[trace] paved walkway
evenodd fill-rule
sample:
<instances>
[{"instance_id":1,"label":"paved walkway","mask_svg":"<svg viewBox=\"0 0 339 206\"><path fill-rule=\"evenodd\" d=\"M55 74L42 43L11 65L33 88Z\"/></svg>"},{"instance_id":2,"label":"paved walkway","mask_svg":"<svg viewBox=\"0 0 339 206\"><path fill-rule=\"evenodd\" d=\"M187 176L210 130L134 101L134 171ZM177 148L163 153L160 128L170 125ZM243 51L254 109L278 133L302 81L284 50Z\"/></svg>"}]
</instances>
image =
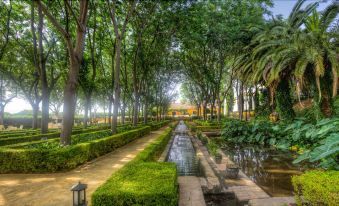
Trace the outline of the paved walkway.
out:
<instances>
[{"instance_id":1,"label":"paved walkway","mask_svg":"<svg viewBox=\"0 0 339 206\"><path fill-rule=\"evenodd\" d=\"M14 206L18 205L23 206L70 206L72 203L72 194L70 190L71 186L79 181L88 184L88 188L86 194L89 204L90 202L91 194L103 183L116 171L122 167L131 160L142 150L159 136L164 131L165 127L152 133L144 137L136 140L110 153L100 157L71 171L63 173L35 174L0 174L0 206Z\"/></svg>"},{"instance_id":2,"label":"paved walkway","mask_svg":"<svg viewBox=\"0 0 339 206\"><path fill-rule=\"evenodd\" d=\"M200 181L199 177L193 176L179 176L178 179L180 194L179 202L179 206L206 206L204 199L204 196L201 188Z\"/></svg>"}]
</instances>

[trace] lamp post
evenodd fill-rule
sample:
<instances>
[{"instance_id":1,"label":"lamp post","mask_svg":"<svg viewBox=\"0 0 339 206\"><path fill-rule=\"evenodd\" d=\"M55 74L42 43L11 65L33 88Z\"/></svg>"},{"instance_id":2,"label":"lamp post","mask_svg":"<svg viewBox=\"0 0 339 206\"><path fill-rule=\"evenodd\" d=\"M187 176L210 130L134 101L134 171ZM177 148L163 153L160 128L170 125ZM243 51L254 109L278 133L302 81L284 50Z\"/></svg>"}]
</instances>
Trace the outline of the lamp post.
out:
<instances>
[{"instance_id":1,"label":"lamp post","mask_svg":"<svg viewBox=\"0 0 339 206\"><path fill-rule=\"evenodd\" d=\"M71 189L71 190L73 193L73 206L87 206L86 197L86 192L87 184L83 184L80 182L78 182L78 184L73 185Z\"/></svg>"}]
</instances>

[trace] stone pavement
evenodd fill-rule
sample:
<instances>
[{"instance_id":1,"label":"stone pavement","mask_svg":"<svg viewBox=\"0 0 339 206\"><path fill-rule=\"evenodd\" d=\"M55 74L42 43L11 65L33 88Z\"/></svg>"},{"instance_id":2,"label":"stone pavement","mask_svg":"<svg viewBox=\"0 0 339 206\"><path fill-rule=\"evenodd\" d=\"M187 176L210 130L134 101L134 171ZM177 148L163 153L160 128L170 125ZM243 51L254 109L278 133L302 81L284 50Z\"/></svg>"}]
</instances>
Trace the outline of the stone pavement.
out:
<instances>
[{"instance_id":1,"label":"stone pavement","mask_svg":"<svg viewBox=\"0 0 339 206\"><path fill-rule=\"evenodd\" d=\"M199 177L193 176L179 176L178 179L180 195L179 202L179 206L206 206L203 193L201 188L200 181Z\"/></svg>"},{"instance_id":2,"label":"stone pavement","mask_svg":"<svg viewBox=\"0 0 339 206\"><path fill-rule=\"evenodd\" d=\"M23 206L70 206L72 203L72 194L70 190L71 186L79 181L88 184L88 188L86 192L87 199L90 204L91 196L95 189L105 182L113 173L122 167L136 156L141 151L158 137L159 137L166 127L164 127L132 142L112 152L91 161L69 172L57 173L35 174L0 174L0 206L14 206L18 205Z\"/></svg>"},{"instance_id":3,"label":"stone pavement","mask_svg":"<svg viewBox=\"0 0 339 206\"><path fill-rule=\"evenodd\" d=\"M250 200L248 205L251 206L290 206L295 205L295 202L294 197L271 197L273 198L261 199L256 199Z\"/></svg>"}]
</instances>

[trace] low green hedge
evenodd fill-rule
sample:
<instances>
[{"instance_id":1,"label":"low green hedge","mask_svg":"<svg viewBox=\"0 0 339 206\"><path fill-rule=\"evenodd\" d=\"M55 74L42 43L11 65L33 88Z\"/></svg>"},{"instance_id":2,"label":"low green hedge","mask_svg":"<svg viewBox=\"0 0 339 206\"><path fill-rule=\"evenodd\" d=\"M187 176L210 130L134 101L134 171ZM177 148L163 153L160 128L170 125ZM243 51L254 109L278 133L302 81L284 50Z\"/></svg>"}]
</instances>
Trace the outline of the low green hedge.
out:
<instances>
[{"instance_id":1,"label":"low green hedge","mask_svg":"<svg viewBox=\"0 0 339 206\"><path fill-rule=\"evenodd\" d=\"M156 130L161 128L162 127L166 125L171 121L167 120L163 120L165 121L157 122L152 122L148 124L147 125L151 127L152 130Z\"/></svg>"},{"instance_id":2,"label":"low green hedge","mask_svg":"<svg viewBox=\"0 0 339 206\"><path fill-rule=\"evenodd\" d=\"M221 126L195 126L195 129L201 131L205 132L210 131L221 129Z\"/></svg>"},{"instance_id":3,"label":"low green hedge","mask_svg":"<svg viewBox=\"0 0 339 206\"><path fill-rule=\"evenodd\" d=\"M25 142L29 142L41 140L43 138L49 139L56 138L60 136L60 132L58 131L54 132L45 134L38 134L27 136L20 137L6 138L0 139L0 146L3 146L8 145L21 143ZM79 129L72 131L72 135L77 134L94 131L96 131L109 128L109 126L102 126L100 127L96 127L85 129Z\"/></svg>"},{"instance_id":4,"label":"low green hedge","mask_svg":"<svg viewBox=\"0 0 339 206\"><path fill-rule=\"evenodd\" d=\"M156 161L170 140L172 128L168 128L160 137L141 152L130 162L114 174L92 194L92 206L108 206L112 205L117 206L137 205L160 206L177 206L178 202L178 195L177 172L175 164L166 162L149 162L152 161Z\"/></svg>"},{"instance_id":5,"label":"low green hedge","mask_svg":"<svg viewBox=\"0 0 339 206\"><path fill-rule=\"evenodd\" d=\"M335 206L339 205L339 171L319 171L309 171L302 175L298 176L293 176L292 181L294 188L296 196L296 200L298 205L303 205L303 201L308 205L320 205Z\"/></svg>"},{"instance_id":6,"label":"low green hedge","mask_svg":"<svg viewBox=\"0 0 339 206\"><path fill-rule=\"evenodd\" d=\"M0 173L19 173L50 172L67 170L75 168L76 166L84 163L89 160L110 152L150 132L151 128L146 126L141 128L121 133L111 136L87 142L56 149L15 149L2 147L0 150Z\"/></svg>"},{"instance_id":7,"label":"low green hedge","mask_svg":"<svg viewBox=\"0 0 339 206\"><path fill-rule=\"evenodd\" d=\"M2 133L1 131L0 135L0 139L12 137L16 137L24 135L27 135L36 134L40 132L39 130L12 130L14 131L9 131Z\"/></svg>"}]
</instances>

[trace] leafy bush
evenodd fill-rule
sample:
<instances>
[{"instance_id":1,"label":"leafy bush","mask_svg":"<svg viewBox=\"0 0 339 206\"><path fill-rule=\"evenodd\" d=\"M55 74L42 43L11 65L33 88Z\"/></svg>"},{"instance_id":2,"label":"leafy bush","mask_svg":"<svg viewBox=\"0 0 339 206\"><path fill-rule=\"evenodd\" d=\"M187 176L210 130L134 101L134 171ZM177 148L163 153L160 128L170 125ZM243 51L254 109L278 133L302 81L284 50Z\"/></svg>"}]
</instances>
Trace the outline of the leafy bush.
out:
<instances>
[{"instance_id":1,"label":"leafy bush","mask_svg":"<svg viewBox=\"0 0 339 206\"><path fill-rule=\"evenodd\" d=\"M159 206L177 206L178 202L176 165L169 163L162 163L146 162L126 166L117 172L104 184L98 188L92 196L92 206L110 206L112 205L117 206L136 205Z\"/></svg>"},{"instance_id":2,"label":"leafy bush","mask_svg":"<svg viewBox=\"0 0 339 206\"><path fill-rule=\"evenodd\" d=\"M292 182L296 195L296 200L298 205L303 205L302 201L304 200L309 205L322 205L335 206L339 205L339 171L310 171L298 176L292 176Z\"/></svg>"},{"instance_id":3,"label":"leafy bush","mask_svg":"<svg viewBox=\"0 0 339 206\"><path fill-rule=\"evenodd\" d=\"M201 131L206 131L204 132L208 131L211 131L216 130L222 128L220 126L216 125L212 126L196 126L195 129Z\"/></svg>"},{"instance_id":4,"label":"leafy bush","mask_svg":"<svg viewBox=\"0 0 339 206\"><path fill-rule=\"evenodd\" d=\"M60 136L60 132L58 131L54 132L45 134L38 134L27 136L20 137L8 138L0 139L0 146L2 146L20 143L27 142L37 141L42 139L44 138L49 139L56 138ZM87 132L96 131L109 128L109 126L102 126L100 127L94 127L85 129L81 129L73 130L72 133L73 135Z\"/></svg>"},{"instance_id":5,"label":"leafy bush","mask_svg":"<svg viewBox=\"0 0 339 206\"><path fill-rule=\"evenodd\" d=\"M172 128L168 128L160 137L141 152L130 162L114 174L92 194L92 206L98 206L113 205L118 206L133 205L176 206L178 203L177 178L177 173L175 164L171 163L154 163L148 161L156 161L156 160L164 149L169 141L171 134Z\"/></svg>"},{"instance_id":6,"label":"leafy bush","mask_svg":"<svg viewBox=\"0 0 339 206\"><path fill-rule=\"evenodd\" d=\"M87 161L110 152L150 132L150 126L140 128L99 139L60 148L56 148L52 149L48 148L36 149L26 149L0 148L0 173L17 172L50 172L73 169L78 165L86 162Z\"/></svg>"},{"instance_id":7,"label":"leafy bush","mask_svg":"<svg viewBox=\"0 0 339 206\"><path fill-rule=\"evenodd\" d=\"M197 133L197 137L204 145L208 143L208 139L203 135L201 131L198 131Z\"/></svg>"},{"instance_id":8,"label":"leafy bush","mask_svg":"<svg viewBox=\"0 0 339 206\"><path fill-rule=\"evenodd\" d=\"M320 141L319 144L311 149L304 151L304 153L299 156L294 162L294 163L298 163L302 161L308 160L310 162L315 162L320 161L320 162L319 166L324 168L333 169L339 170L339 163L338 165L339 159L339 133L332 133L325 139Z\"/></svg>"},{"instance_id":9,"label":"leafy bush","mask_svg":"<svg viewBox=\"0 0 339 206\"><path fill-rule=\"evenodd\" d=\"M215 155L219 152L217 152L218 148L218 145L213 141L209 141L207 145L207 146L209 153L213 156L217 156Z\"/></svg>"},{"instance_id":10,"label":"leafy bush","mask_svg":"<svg viewBox=\"0 0 339 206\"><path fill-rule=\"evenodd\" d=\"M221 135L224 140L231 143L239 143L256 144L271 145L282 149L299 148L299 153L305 153L296 160L296 162L307 160L314 162L319 162L319 166L326 168L338 168L339 142L339 118L333 118L331 119L323 119L314 123L306 121L305 119L297 119L291 123L287 122L272 123L267 121L253 121L247 122L234 119L226 121Z\"/></svg>"}]
</instances>

